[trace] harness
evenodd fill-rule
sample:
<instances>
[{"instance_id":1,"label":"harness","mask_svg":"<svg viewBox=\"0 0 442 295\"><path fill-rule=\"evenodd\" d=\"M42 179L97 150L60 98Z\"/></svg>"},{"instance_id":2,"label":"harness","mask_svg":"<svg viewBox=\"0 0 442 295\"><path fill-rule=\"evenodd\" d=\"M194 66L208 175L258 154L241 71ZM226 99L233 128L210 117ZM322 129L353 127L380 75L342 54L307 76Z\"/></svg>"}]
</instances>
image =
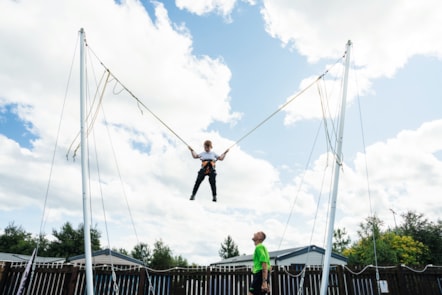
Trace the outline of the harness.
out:
<instances>
[{"instance_id":1,"label":"harness","mask_svg":"<svg viewBox=\"0 0 442 295\"><path fill-rule=\"evenodd\" d=\"M215 170L215 161L213 160L202 160L201 169L204 169L204 174L207 175L211 173Z\"/></svg>"}]
</instances>

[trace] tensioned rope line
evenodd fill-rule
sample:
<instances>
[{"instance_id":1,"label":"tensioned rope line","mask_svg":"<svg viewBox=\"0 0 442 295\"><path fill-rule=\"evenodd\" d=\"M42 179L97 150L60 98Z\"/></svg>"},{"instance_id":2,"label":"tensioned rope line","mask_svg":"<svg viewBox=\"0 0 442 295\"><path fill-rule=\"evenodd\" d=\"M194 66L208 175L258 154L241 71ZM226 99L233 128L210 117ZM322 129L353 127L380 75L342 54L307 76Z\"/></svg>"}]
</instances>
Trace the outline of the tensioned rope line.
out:
<instances>
[{"instance_id":1,"label":"tensioned rope line","mask_svg":"<svg viewBox=\"0 0 442 295\"><path fill-rule=\"evenodd\" d=\"M95 132L91 132L94 140L94 149L96 160L96 170L98 178L98 183L101 200L101 202L103 213L103 218L105 226L105 228L107 243L109 247L109 249L112 249L109 234L108 222L107 218L105 205L104 198L103 188L102 184L103 182L101 177L99 161L98 156L99 154L97 150ZM119 293L119 286L116 278L115 267L113 260L113 256L110 252L109 259L110 257L110 261L112 276L113 286L115 294L118 295Z\"/></svg>"},{"instance_id":2,"label":"tensioned rope line","mask_svg":"<svg viewBox=\"0 0 442 295\"><path fill-rule=\"evenodd\" d=\"M94 114L92 114L92 111L93 107L91 107L86 117L86 121L89 122L86 133L87 135L88 136L98 116L99 109L102 102L106 87L108 83L109 77L109 73L106 77L106 81L103 85L103 89L101 90L101 94L97 103ZM99 87L101 85L107 71L104 71L97 88L92 105L93 106L95 105L96 99L99 94L100 94ZM78 132L73 140L66 153L66 158L68 158L74 144L78 139L80 136L80 132ZM80 143L77 143L73 153L73 159L77 158L76 157L76 153L80 147ZM88 119L92 116L92 120Z\"/></svg>"},{"instance_id":3,"label":"tensioned rope line","mask_svg":"<svg viewBox=\"0 0 442 295\"><path fill-rule=\"evenodd\" d=\"M244 135L234 142L226 151L230 149L235 146L264 124L279 112L288 106L288 105L314 85L317 81L321 79L341 60L346 56L346 51L343 56L338 59L333 65L322 74L320 75L306 87L296 94L276 110L273 112L262 121ZM101 65L105 68L117 83L120 84L123 89L128 92L130 96L137 101L138 104L142 106L155 118L165 127L173 134L183 143L190 148L190 145L183 139L170 127L157 115L149 108L129 89L120 81L100 59L95 53L90 46L86 42L86 45L93 54L97 59Z\"/></svg>"},{"instance_id":4,"label":"tensioned rope line","mask_svg":"<svg viewBox=\"0 0 442 295\"><path fill-rule=\"evenodd\" d=\"M112 77L117 82L121 85L122 88L126 91L136 100L138 104L142 106L154 117L165 127L173 134L183 143L187 146L189 146L174 130L170 127L159 117L142 102L138 97L133 94L133 92L126 87L110 70L98 57L86 42L86 45L91 51L100 63Z\"/></svg>"},{"instance_id":5,"label":"tensioned rope line","mask_svg":"<svg viewBox=\"0 0 442 295\"><path fill-rule=\"evenodd\" d=\"M331 137L328 131L328 126L326 118L326 113L324 105L324 101L326 99L318 84L318 92L321 104L321 108L322 112L323 120L319 126L309 155L307 163L304 170L306 171L310 163L314 148L319 135L320 130L323 122L326 135L326 142L328 148L333 149L333 146L331 142ZM304 181L305 173L301 180L296 197L292 205L291 209L282 237L280 241L279 248L280 248L285 235L286 230L289 222L300 191ZM311 86L319 80L323 80L323 79L326 74L331 68L322 75L311 84L310 83L309 88ZM345 57L345 53L342 58L338 59L333 66ZM332 132L336 136L336 132ZM293 99L296 97L292 98ZM316 216L315 219L316 221Z\"/></svg>"},{"instance_id":6,"label":"tensioned rope line","mask_svg":"<svg viewBox=\"0 0 442 295\"><path fill-rule=\"evenodd\" d=\"M65 93L59 120L56 138L54 146L49 174L48 181L46 188L42 213L41 222L40 220L39 236L37 240L35 257L37 257L40 244L42 237L43 230L46 224L46 219L48 216L46 211L47 209L47 203L52 180L52 177L55 160L56 153L58 146L59 137L60 137L62 121L66 104L68 90L71 79L75 57L77 49L77 44L74 50L73 58L72 56L71 66L69 71L67 84L65 89ZM35 260L34 259L32 266L29 280L28 285L32 285L33 280L36 266ZM28 288L27 294L29 295L31 288ZM77 37L77 41L75 44L79 43Z\"/></svg>"},{"instance_id":7,"label":"tensioned rope line","mask_svg":"<svg viewBox=\"0 0 442 295\"><path fill-rule=\"evenodd\" d=\"M105 70L102 77L96 87L96 90L93 102L89 114L94 114L90 116L92 122L88 124L87 135L92 132L94 143L96 142L95 136L92 128L98 116L99 111L101 108L101 113L104 119L107 132L113 157L120 182L122 185L122 192L127 206L132 227L138 244L140 243L133 216L128 200L126 191L120 170L111 136L110 137L109 126L103 106L103 98L110 75L109 71ZM99 181L98 181L103 211L107 240L110 250L111 248L111 244L110 240L105 207L103 193L101 183L102 185L100 170L98 155L99 155L96 149L96 145L94 144L96 161L96 169ZM110 255L110 261L112 272L112 279L114 291L116 295L119 295L119 286L116 278L115 267L112 257L114 255ZM147 272L150 287L151 285L149 274ZM102 83L104 76L106 76L106 81ZM98 96L99 98L98 102L96 102ZM91 111L94 109L95 107L95 111Z\"/></svg>"},{"instance_id":8,"label":"tensioned rope line","mask_svg":"<svg viewBox=\"0 0 442 295\"><path fill-rule=\"evenodd\" d=\"M333 65L322 74L320 75L313 81L303 89L296 94L267 117L248 132L237 140L227 149L230 149L236 145L264 124L269 120L275 115L286 107L297 98L305 92L311 87L314 85L328 73L340 60L344 58L346 53L343 56L337 60Z\"/></svg>"},{"instance_id":9,"label":"tensioned rope line","mask_svg":"<svg viewBox=\"0 0 442 295\"><path fill-rule=\"evenodd\" d=\"M360 123L361 133L363 148L363 152L365 164L365 170L367 185L368 198L369 202L370 212L370 216L374 216L371 194L371 190L370 186L368 166L367 160L367 156L365 138L364 128L361 107L360 103L359 94L358 92L357 98L359 115ZM375 232L375 224L373 221L372 226L373 235L372 238L374 255L374 259L376 276L376 280L378 283L377 289L379 294L381 294L379 282L380 280L380 276L378 268L378 263L377 250ZM356 83L358 82L356 77Z\"/></svg>"}]
</instances>

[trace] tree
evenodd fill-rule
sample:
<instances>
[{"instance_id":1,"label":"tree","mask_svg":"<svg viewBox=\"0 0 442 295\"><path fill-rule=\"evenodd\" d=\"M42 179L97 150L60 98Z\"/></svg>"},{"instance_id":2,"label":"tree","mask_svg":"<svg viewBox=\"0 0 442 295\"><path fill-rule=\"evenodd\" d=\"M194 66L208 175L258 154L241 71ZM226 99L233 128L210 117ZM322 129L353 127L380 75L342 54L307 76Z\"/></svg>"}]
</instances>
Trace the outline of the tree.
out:
<instances>
[{"instance_id":1,"label":"tree","mask_svg":"<svg viewBox=\"0 0 442 295\"><path fill-rule=\"evenodd\" d=\"M21 226L16 226L13 221L4 229L4 234L0 236L0 252L4 252L20 254L31 255L36 246L36 241L32 238L32 234L25 231Z\"/></svg>"},{"instance_id":2,"label":"tree","mask_svg":"<svg viewBox=\"0 0 442 295\"><path fill-rule=\"evenodd\" d=\"M238 247L230 236L229 234L226 239L225 239L223 243L221 243L221 248L218 253L221 258L226 259L232 257L239 256L240 253L239 252Z\"/></svg>"},{"instance_id":3,"label":"tree","mask_svg":"<svg viewBox=\"0 0 442 295\"><path fill-rule=\"evenodd\" d=\"M50 256L49 253L48 253L51 242L48 240L44 234L40 234L38 237L34 238L34 242L37 248L37 243L38 245L38 251L37 255L42 256Z\"/></svg>"},{"instance_id":4,"label":"tree","mask_svg":"<svg viewBox=\"0 0 442 295\"><path fill-rule=\"evenodd\" d=\"M410 236L414 239L421 242L428 247L429 250L427 254L423 259L423 264L434 264L438 265L442 264L442 221L438 219L437 223L430 222L425 218L423 214L419 214L413 211L409 211L404 214L400 215L404 218L403 224L399 226L398 230L400 234Z\"/></svg>"},{"instance_id":5,"label":"tree","mask_svg":"<svg viewBox=\"0 0 442 295\"><path fill-rule=\"evenodd\" d=\"M76 231L68 221L61 227L60 231L53 230L52 234L56 239L51 243L49 247L48 252L50 256L59 257L63 257L67 258L71 256L83 254L85 253L84 246L84 228L81 223L78 227ZM100 250L100 241L99 239L101 236L97 229L91 229L90 233L91 235L91 245L92 251Z\"/></svg>"},{"instance_id":6,"label":"tree","mask_svg":"<svg viewBox=\"0 0 442 295\"><path fill-rule=\"evenodd\" d=\"M113 248L112 251L120 253L124 255L128 256L130 255L128 251L124 248Z\"/></svg>"},{"instance_id":7,"label":"tree","mask_svg":"<svg viewBox=\"0 0 442 295\"><path fill-rule=\"evenodd\" d=\"M429 251L428 247L421 242L414 239L410 236L402 235L398 235L392 232L387 232L382 235L381 239L385 241L391 248L395 253L397 258L397 262L401 264L412 265L419 265L423 262L425 257L428 255Z\"/></svg>"},{"instance_id":8,"label":"tree","mask_svg":"<svg viewBox=\"0 0 442 295\"><path fill-rule=\"evenodd\" d=\"M348 235L345 228L341 229L339 228L335 230L334 231L333 237L334 241L332 247L333 251L337 253L343 253L344 250L347 249L351 242L351 240Z\"/></svg>"},{"instance_id":9,"label":"tree","mask_svg":"<svg viewBox=\"0 0 442 295\"><path fill-rule=\"evenodd\" d=\"M392 232L382 232L381 229L382 222L376 217L370 217L366 219L366 223L361 223L358 233L360 239L349 248L344 250L343 254L348 257L348 263L354 265L371 265L377 263L379 265L395 265L400 264L417 265L422 263L422 258L428 253L428 248L422 243L413 239L411 236L402 236ZM372 233L369 232L372 227Z\"/></svg>"},{"instance_id":10,"label":"tree","mask_svg":"<svg viewBox=\"0 0 442 295\"><path fill-rule=\"evenodd\" d=\"M176 267L188 267L189 265L187 260L180 255L176 256L175 256L173 260L173 266Z\"/></svg>"},{"instance_id":11,"label":"tree","mask_svg":"<svg viewBox=\"0 0 442 295\"><path fill-rule=\"evenodd\" d=\"M361 229L357 232L360 238L366 238L373 237L377 238L379 237L381 232L381 227L385 224L378 217L375 216L371 217L367 217L364 224L362 221L359 225Z\"/></svg>"},{"instance_id":12,"label":"tree","mask_svg":"<svg viewBox=\"0 0 442 295\"><path fill-rule=\"evenodd\" d=\"M150 267L157 270L166 269L173 267L174 262L171 249L160 239L161 240L156 241L154 245L153 253L152 258L150 263Z\"/></svg>"},{"instance_id":13,"label":"tree","mask_svg":"<svg viewBox=\"0 0 442 295\"><path fill-rule=\"evenodd\" d=\"M143 261L145 265L150 265L150 264L152 257L150 249L148 245L148 244L140 242L141 243L137 244L131 252L131 256L135 258L136 259Z\"/></svg>"}]
</instances>

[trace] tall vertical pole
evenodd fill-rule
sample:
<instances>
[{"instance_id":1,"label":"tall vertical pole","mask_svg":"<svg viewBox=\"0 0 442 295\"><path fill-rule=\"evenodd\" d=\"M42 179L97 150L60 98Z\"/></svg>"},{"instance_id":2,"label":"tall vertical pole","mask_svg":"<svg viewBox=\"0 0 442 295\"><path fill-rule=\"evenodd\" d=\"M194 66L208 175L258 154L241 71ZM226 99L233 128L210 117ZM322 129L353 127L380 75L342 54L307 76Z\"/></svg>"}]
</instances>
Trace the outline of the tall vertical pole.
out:
<instances>
[{"instance_id":1,"label":"tall vertical pole","mask_svg":"<svg viewBox=\"0 0 442 295\"><path fill-rule=\"evenodd\" d=\"M85 85L84 81L85 77L85 59L84 55L85 41L85 35L84 30L82 27L80 30L80 115L81 153L82 181L83 212L84 226L84 246L85 252L86 274L86 285L87 295L93 295L93 283L92 264L90 220L90 201L88 189L88 165L87 158L88 160L86 140L86 132L85 128L87 128L86 119L85 89Z\"/></svg>"},{"instance_id":2,"label":"tall vertical pole","mask_svg":"<svg viewBox=\"0 0 442 295\"><path fill-rule=\"evenodd\" d=\"M340 118L337 142L336 161L335 169L331 204L330 205L330 215L328 225L328 233L326 247L325 258L323 268L321 283L321 295L326 295L327 293L332 247L336 206L338 188L339 178L339 174L342 164L342 160L341 156L342 152L343 135L346 104L347 91L348 83L348 77L350 61L350 54L351 42L350 39L347 43L346 53L345 70L344 77L342 98L341 107L341 116Z\"/></svg>"}]
</instances>

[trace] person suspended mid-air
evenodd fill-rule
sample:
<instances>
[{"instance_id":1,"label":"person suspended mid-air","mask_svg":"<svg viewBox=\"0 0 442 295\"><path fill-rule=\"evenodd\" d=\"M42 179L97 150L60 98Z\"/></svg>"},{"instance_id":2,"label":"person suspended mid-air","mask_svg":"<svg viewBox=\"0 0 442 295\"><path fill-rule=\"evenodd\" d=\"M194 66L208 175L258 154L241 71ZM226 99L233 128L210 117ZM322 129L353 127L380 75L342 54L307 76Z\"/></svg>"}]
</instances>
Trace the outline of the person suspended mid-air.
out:
<instances>
[{"instance_id":1,"label":"person suspended mid-air","mask_svg":"<svg viewBox=\"0 0 442 295\"><path fill-rule=\"evenodd\" d=\"M192 157L195 159L199 159L202 161L201 168L198 173L191 195L190 200L194 200L199 187L206 175L208 175L212 193L212 201L215 202L217 201L216 175L215 165L218 160L223 161L229 149L226 150L223 154L219 155L212 151L212 143L209 139L204 142L204 152L197 154L189 145L188 147L191 152Z\"/></svg>"}]
</instances>

